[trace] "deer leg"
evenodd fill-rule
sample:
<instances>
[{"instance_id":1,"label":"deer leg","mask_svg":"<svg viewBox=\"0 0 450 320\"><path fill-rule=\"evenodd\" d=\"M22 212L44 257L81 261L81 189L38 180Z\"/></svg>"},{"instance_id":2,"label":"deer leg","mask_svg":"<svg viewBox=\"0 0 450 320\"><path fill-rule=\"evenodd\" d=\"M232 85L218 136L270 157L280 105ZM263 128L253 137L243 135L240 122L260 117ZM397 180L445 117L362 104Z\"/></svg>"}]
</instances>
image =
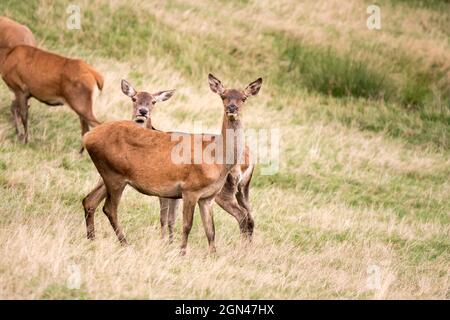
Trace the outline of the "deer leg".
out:
<instances>
[{"instance_id":1,"label":"deer leg","mask_svg":"<svg viewBox=\"0 0 450 320\"><path fill-rule=\"evenodd\" d=\"M168 221L169 239L169 243L173 243L174 227L177 213L181 200L179 199L170 199L169 202Z\"/></svg>"},{"instance_id":2,"label":"deer leg","mask_svg":"<svg viewBox=\"0 0 450 320\"><path fill-rule=\"evenodd\" d=\"M81 137L83 137L85 133L87 133L89 130L89 125L87 121L82 117L80 116L81 133ZM80 154L83 153L84 149L84 145L82 143L79 152Z\"/></svg>"},{"instance_id":3,"label":"deer leg","mask_svg":"<svg viewBox=\"0 0 450 320\"><path fill-rule=\"evenodd\" d=\"M234 177L230 174L229 174L225 183L218 195L215 198L216 203L224 210L233 216L238 222L242 236L247 239L251 239L251 235L253 230L251 217L245 206L241 206L236 196L238 192L238 188L237 183ZM249 217L251 220L250 222Z\"/></svg>"},{"instance_id":4,"label":"deer leg","mask_svg":"<svg viewBox=\"0 0 450 320\"><path fill-rule=\"evenodd\" d=\"M161 234L161 239L165 239L166 231L166 227L168 223L169 204L170 200L171 199L159 197L160 207L160 214Z\"/></svg>"},{"instance_id":5,"label":"deer leg","mask_svg":"<svg viewBox=\"0 0 450 320\"><path fill-rule=\"evenodd\" d=\"M94 127L100 124L100 123L95 117L92 110L93 101L92 96L92 92L88 91L89 90L85 90L80 92L74 92L66 99L70 107L77 113L80 118L81 126L81 132L82 136L87 132L88 132L90 127ZM82 153L84 150L84 146L82 145L79 152Z\"/></svg>"},{"instance_id":6,"label":"deer leg","mask_svg":"<svg viewBox=\"0 0 450 320\"><path fill-rule=\"evenodd\" d=\"M28 142L28 119L29 109L28 98L24 96L23 96L19 102L19 112L24 129L24 133L23 142L26 143Z\"/></svg>"},{"instance_id":7,"label":"deer leg","mask_svg":"<svg viewBox=\"0 0 450 320\"><path fill-rule=\"evenodd\" d=\"M210 253L216 253L215 240L215 230L212 209L212 205L214 197L205 199L200 199L198 203L199 203L200 212L202 221L208 241Z\"/></svg>"},{"instance_id":8,"label":"deer leg","mask_svg":"<svg viewBox=\"0 0 450 320\"><path fill-rule=\"evenodd\" d=\"M87 238L91 240L95 240L95 234L94 215L96 210L98 206L101 202L107 196L106 188L102 179L100 180L91 192L83 199L82 203L84 208L87 232Z\"/></svg>"},{"instance_id":9,"label":"deer leg","mask_svg":"<svg viewBox=\"0 0 450 320\"><path fill-rule=\"evenodd\" d=\"M12 120L13 120L15 127L16 133L19 137L20 133L19 127L20 121L20 117L18 108L18 101L16 97L12 102L11 105Z\"/></svg>"},{"instance_id":10,"label":"deer leg","mask_svg":"<svg viewBox=\"0 0 450 320\"><path fill-rule=\"evenodd\" d=\"M128 244L126 240L121 227L119 224L117 214L117 210L120 199L125 186L126 185L121 185L113 188L109 187L111 186L106 186L107 190L107 194L105 203L103 209L104 212L108 218L112 227L116 234L120 242L124 246Z\"/></svg>"},{"instance_id":11,"label":"deer leg","mask_svg":"<svg viewBox=\"0 0 450 320\"><path fill-rule=\"evenodd\" d=\"M242 236L246 239L251 239L251 233L248 228L249 228L249 221L248 217L249 217L248 213L245 208L241 207L237 201L235 195L231 194L225 195L222 191L215 197L216 203L224 210L233 216L237 220Z\"/></svg>"},{"instance_id":12,"label":"deer leg","mask_svg":"<svg viewBox=\"0 0 450 320\"><path fill-rule=\"evenodd\" d=\"M249 236L251 241L251 237L253 233L254 225L254 221L251 212L249 201L249 190L250 178L245 184L243 187L240 183L238 186L238 190L236 194L235 195L237 201L240 206L244 208L247 212L247 233Z\"/></svg>"},{"instance_id":13,"label":"deer leg","mask_svg":"<svg viewBox=\"0 0 450 320\"><path fill-rule=\"evenodd\" d=\"M189 234L191 230L193 222L193 217L195 209L195 206L198 200L199 199L195 196L190 194L183 194L183 232L182 237L181 254L184 255L186 254L187 241L188 241Z\"/></svg>"}]
</instances>

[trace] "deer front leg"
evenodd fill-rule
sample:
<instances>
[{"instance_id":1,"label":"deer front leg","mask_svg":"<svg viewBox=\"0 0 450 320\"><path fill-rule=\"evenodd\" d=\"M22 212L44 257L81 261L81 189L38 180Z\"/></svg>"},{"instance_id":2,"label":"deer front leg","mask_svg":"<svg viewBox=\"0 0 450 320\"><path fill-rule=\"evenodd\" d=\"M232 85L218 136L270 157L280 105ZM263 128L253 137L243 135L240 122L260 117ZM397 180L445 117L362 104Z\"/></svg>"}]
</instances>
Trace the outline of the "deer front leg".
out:
<instances>
[{"instance_id":1,"label":"deer front leg","mask_svg":"<svg viewBox=\"0 0 450 320\"><path fill-rule=\"evenodd\" d=\"M123 231L118 221L117 212L118 205L124 188L124 185L113 188L107 185L107 195L105 203L103 210L109 220L111 225L115 232L120 242L124 246L128 244L123 233Z\"/></svg>"},{"instance_id":2,"label":"deer front leg","mask_svg":"<svg viewBox=\"0 0 450 320\"><path fill-rule=\"evenodd\" d=\"M199 203L200 212L202 221L208 241L209 247L209 252L212 254L216 252L215 241L215 229L214 225L212 209L212 205L214 197L204 199L200 199L198 203Z\"/></svg>"},{"instance_id":3,"label":"deer front leg","mask_svg":"<svg viewBox=\"0 0 450 320\"><path fill-rule=\"evenodd\" d=\"M197 202L198 198L191 194L183 194L183 229L181 249L181 255L185 255L186 251L189 234L191 230L193 222L193 217L195 209L195 205Z\"/></svg>"},{"instance_id":4,"label":"deer front leg","mask_svg":"<svg viewBox=\"0 0 450 320\"><path fill-rule=\"evenodd\" d=\"M18 102L16 97L12 102L11 105L12 120L13 120L16 132L17 135L20 136L19 123L20 125L20 117L18 108Z\"/></svg>"},{"instance_id":5,"label":"deer front leg","mask_svg":"<svg viewBox=\"0 0 450 320\"><path fill-rule=\"evenodd\" d=\"M29 106L28 102L29 98L24 95L20 95L18 98L18 107L19 113L22 123L24 129L24 133L22 139L25 144L28 142L28 122Z\"/></svg>"},{"instance_id":6,"label":"deer front leg","mask_svg":"<svg viewBox=\"0 0 450 320\"><path fill-rule=\"evenodd\" d=\"M95 232L94 217L96 209L103 199L105 199L107 194L106 188L102 179L100 177L100 181L97 184L95 188L84 198L82 202L84 209L85 213L85 217L87 232L87 238L91 240L95 240Z\"/></svg>"},{"instance_id":7,"label":"deer front leg","mask_svg":"<svg viewBox=\"0 0 450 320\"><path fill-rule=\"evenodd\" d=\"M166 198L159 197L160 207L160 214L161 234L161 239L165 239L166 231L166 227L168 223L168 219L169 207L170 199Z\"/></svg>"},{"instance_id":8,"label":"deer front leg","mask_svg":"<svg viewBox=\"0 0 450 320\"><path fill-rule=\"evenodd\" d=\"M169 239L169 243L173 243L174 229L175 223L178 209L181 202L181 200L179 199L170 199L169 202L168 221Z\"/></svg>"}]
</instances>

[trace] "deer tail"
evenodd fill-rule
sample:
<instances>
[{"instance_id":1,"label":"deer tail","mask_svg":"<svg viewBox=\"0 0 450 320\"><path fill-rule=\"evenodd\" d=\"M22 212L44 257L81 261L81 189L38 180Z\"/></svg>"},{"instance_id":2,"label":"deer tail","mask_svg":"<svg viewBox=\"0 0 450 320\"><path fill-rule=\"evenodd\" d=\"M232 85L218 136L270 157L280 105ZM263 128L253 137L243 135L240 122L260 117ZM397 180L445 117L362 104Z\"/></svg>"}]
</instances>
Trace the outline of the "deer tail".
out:
<instances>
[{"instance_id":1,"label":"deer tail","mask_svg":"<svg viewBox=\"0 0 450 320\"><path fill-rule=\"evenodd\" d=\"M98 89L101 91L103 89L104 81L103 76L98 72L96 70L89 66L89 70L94 77L96 81Z\"/></svg>"}]
</instances>

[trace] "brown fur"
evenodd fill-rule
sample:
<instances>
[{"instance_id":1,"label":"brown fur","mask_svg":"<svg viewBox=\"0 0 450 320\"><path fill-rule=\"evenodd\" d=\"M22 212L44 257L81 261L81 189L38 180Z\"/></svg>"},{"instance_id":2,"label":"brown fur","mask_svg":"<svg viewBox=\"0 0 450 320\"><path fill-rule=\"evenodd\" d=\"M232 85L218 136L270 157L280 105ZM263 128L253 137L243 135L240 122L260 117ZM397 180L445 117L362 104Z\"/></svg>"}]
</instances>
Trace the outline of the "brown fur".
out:
<instances>
[{"instance_id":1,"label":"brown fur","mask_svg":"<svg viewBox=\"0 0 450 320\"><path fill-rule=\"evenodd\" d=\"M20 45L27 45L35 47L36 45L36 41L30 29L29 28L6 17L0 15L0 47L7 47L11 48Z\"/></svg>"},{"instance_id":2,"label":"brown fur","mask_svg":"<svg viewBox=\"0 0 450 320\"><path fill-rule=\"evenodd\" d=\"M3 50L3 63L0 72L4 81L14 94L16 99L12 102L11 109L18 134L23 137L25 143L28 139L28 100L32 97L48 105L61 105L66 104L77 113L80 119L82 135L89 131L89 126L94 127L101 123L95 117L92 110L94 86L96 86L101 90L103 86L103 77L90 66L80 59L71 59L36 48L28 46L21 45L8 50ZM23 135L19 133L19 120L21 120L24 128Z\"/></svg>"},{"instance_id":3,"label":"brown fur","mask_svg":"<svg viewBox=\"0 0 450 320\"><path fill-rule=\"evenodd\" d=\"M141 193L167 198L183 198L183 236L181 250L185 253L188 237L192 226L195 204L199 204L201 216L211 252L215 252L215 232L211 206L215 197L222 189L229 173L236 167L238 163L186 164L172 163L171 152L178 142L171 139L171 134L153 130L143 130L132 121L118 121L101 125L84 136L83 142L91 158L104 181L107 195L103 210L107 216L118 238L123 244L127 243L117 218L117 209L124 187L129 184ZM261 78L250 84L241 94L239 98L230 95L238 90L225 90L218 79L209 75L211 89L221 95L224 105L224 111L222 131L222 137L226 146L225 130L243 130L240 118L240 109L246 97L257 94L262 82ZM239 158L238 150L245 150L235 145L233 150L224 150L224 155L233 155L235 160ZM211 143L200 138L203 149ZM197 136L190 134L191 142ZM212 141L216 140L218 136L213 136ZM212 85L214 80L216 88Z\"/></svg>"}]
</instances>

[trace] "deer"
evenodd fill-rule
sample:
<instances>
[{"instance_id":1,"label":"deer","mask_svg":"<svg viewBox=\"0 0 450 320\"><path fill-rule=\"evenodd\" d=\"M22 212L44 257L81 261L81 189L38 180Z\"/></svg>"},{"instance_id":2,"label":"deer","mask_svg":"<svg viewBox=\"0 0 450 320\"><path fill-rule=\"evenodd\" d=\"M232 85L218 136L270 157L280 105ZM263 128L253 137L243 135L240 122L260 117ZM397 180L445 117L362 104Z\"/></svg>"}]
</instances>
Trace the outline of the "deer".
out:
<instances>
[{"instance_id":1,"label":"deer","mask_svg":"<svg viewBox=\"0 0 450 320\"><path fill-rule=\"evenodd\" d=\"M36 41L30 29L24 25L21 24L13 20L3 16L0 16L0 48L10 48L14 47L18 45L28 45L36 48Z\"/></svg>"},{"instance_id":2,"label":"deer","mask_svg":"<svg viewBox=\"0 0 450 320\"><path fill-rule=\"evenodd\" d=\"M33 97L39 101L50 106L58 106L66 104L79 116L82 136L92 128L100 124L94 115L92 110L95 87L101 91L103 87L103 76L82 60L68 58L27 45L19 45L12 48L0 48L0 73L4 81L15 97L11 105L11 111L13 116L15 128L20 140L27 144L28 140L28 123L29 99ZM23 133L19 128L21 121L23 128ZM81 145L80 154L84 150Z\"/></svg>"},{"instance_id":3,"label":"deer","mask_svg":"<svg viewBox=\"0 0 450 320\"><path fill-rule=\"evenodd\" d=\"M132 112L132 120L140 127L151 130L158 130L152 126L151 116L152 110L157 102L165 101L172 97L176 90L159 91L155 93L151 93L144 91L136 91L132 85L127 81L123 79L121 82L121 89L124 94L131 98L133 107ZM105 185L101 177L97 184L82 201L82 203L85 213L87 233L87 238L91 240L95 239L94 216L96 210L99 204L106 198L107 194ZM165 231L167 225L170 235L170 242L173 238L173 230L175 222L176 213L179 203L179 199L170 199L159 197L160 207L161 237L165 239Z\"/></svg>"},{"instance_id":4,"label":"deer","mask_svg":"<svg viewBox=\"0 0 450 320\"><path fill-rule=\"evenodd\" d=\"M244 239L251 239L254 223L250 213L250 208L248 202L250 181L253 173L254 165L249 162L249 149L245 149L247 161L239 166L236 170L228 175L226 182L222 189L214 200L226 211L238 220ZM153 125L151 119L151 113L156 102L168 100L173 94L175 90L165 91L161 91L153 94L143 91L137 91L127 80L121 80L121 86L122 92L126 95L131 98L133 107L132 112L132 120L138 125L144 128L152 130L157 130ZM85 213L87 233L87 238L91 240L95 239L94 216L96 209L101 202L105 199L107 194L105 185L101 179L97 184L82 201ZM180 199L172 199L159 197L160 209L161 239L165 239L167 227L169 236L169 243L173 243L173 237L175 221L178 208L180 204Z\"/></svg>"},{"instance_id":5,"label":"deer","mask_svg":"<svg viewBox=\"0 0 450 320\"><path fill-rule=\"evenodd\" d=\"M197 163L191 153L189 163L174 161L173 152L179 144L172 134L155 130L143 130L132 121L117 121L101 124L83 136L83 143L91 159L104 182L107 194L103 209L119 241L123 246L128 244L118 219L117 209L124 189L128 184L141 193L170 199L183 199L183 226L180 253L186 255L188 239L192 226L195 207L198 203L203 225L208 242L209 253L216 253L214 223L212 211L212 204L217 194L222 190L228 175L244 156L242 139L238 138L242 134L243 124L241 120L242 106L248 97L257 95L262 85L262 78L259 78L248 85L244 90L226 89L217 78L210 73L208 77L211 90L221 96L223 107L222 131L220 135L210 135L207 140L202 134L182 134L181 137L193 141L200 141L203 152L210 144L220 146L213 155L222 154L218 161Z\"/></svg>"}]
</instances>

